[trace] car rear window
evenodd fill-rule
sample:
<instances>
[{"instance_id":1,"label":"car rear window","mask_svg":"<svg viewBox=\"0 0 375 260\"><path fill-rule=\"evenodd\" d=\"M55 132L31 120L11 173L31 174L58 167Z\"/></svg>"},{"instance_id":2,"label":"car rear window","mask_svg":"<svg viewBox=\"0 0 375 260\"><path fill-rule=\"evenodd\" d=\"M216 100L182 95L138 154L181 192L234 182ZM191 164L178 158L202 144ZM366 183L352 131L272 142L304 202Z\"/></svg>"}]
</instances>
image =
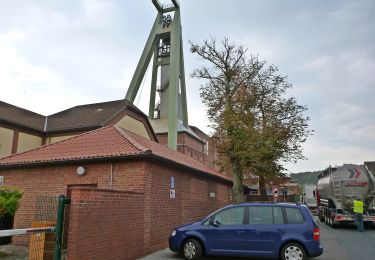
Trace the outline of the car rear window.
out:
<instances>
[{"instance_id":1,"label":"car rear window","mask_svg":"<svg viewBox=\"0 0 375 260\"><path fill-rule=\"evenodd\" d=\"M285 210L286 215L287 219L287 223L292 224L299 224L304 223L304 218L301 212L298 208L292 208L286 207Z\"/></svg>"}]
</instances>

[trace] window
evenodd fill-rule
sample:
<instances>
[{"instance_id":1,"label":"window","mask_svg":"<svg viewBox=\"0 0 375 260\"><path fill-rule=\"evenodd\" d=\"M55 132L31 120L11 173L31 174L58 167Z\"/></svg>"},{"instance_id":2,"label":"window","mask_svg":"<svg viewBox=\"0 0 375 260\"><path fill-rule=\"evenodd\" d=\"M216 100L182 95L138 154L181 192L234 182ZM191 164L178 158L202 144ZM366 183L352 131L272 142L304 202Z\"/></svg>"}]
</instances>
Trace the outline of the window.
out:
<instances>
[{"instance_id":1,"label":"window","mask_svg":"<svg viewBox=\"0 0 375 260\"><path fill-rule=\"evenodd\" d=\"M265 207L261 206L252 206L254 207L249 207L249 224L273 224L273 218L272 207L266 206Z\"/></svg>"},{"instance_id":2,"label":"window","mask_svg":"<svg viewBox=\"0 0 375 260\"><path fill-rule=\"evenodd\" d=\"M287 223L292 224L297 224L304 223L304 218L302 214L299 209L295 208L285 208L285 211L287 219Z\"/></svg>"},{"instance_id":3,"label":"window","mask_svg":"<svg viewBox=\"0 0 375 260\"><path fill-rule=\"evenodd\" d=\"M282 208L280 207L273 207L273 212L274 224L283 224L284 222L282 211Z\"/></svg>"},{"instance_id":4,"label":"window","mask_svg":"<svg viewBox=\"0 0 375 260\"><path fill-rule=\"evenodd\" d=\"M223 225L236 225L243 224L244 208L245 207L235 207L227 209L226 209L220 212L214 216L214 220L218 222L218 224Z\"/></svg>"},{"instance_id":5,"label":"window","mask_svg":"<svg viewBox=\"0 0 375 260\"><path fill-rule=\"evenodd\" d=\"M210 223L210 219L208 219L201 224L204 226L208 226Z\"/></svg>"},{"instance_id":6,"label":"window","mask_svg":"<svg viewBox=\"0 0 375 260\"><path fill-rule=\"evenodd\" d=\"M283 224L284 222L283 216L282 213L282 208L280 207L264 206L250 206L249 209L249 224Z\"/></svg>"}]
</instances>

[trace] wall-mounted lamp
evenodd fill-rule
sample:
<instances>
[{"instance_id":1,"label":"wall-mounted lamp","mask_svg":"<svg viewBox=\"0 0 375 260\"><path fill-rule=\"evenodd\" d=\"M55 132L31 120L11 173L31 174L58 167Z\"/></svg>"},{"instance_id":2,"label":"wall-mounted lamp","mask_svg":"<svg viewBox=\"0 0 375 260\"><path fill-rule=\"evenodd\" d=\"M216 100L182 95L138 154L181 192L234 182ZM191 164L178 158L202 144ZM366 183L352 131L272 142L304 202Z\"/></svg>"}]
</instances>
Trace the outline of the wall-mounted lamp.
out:
<instances>
[{"instance_id":1,"label":"wall-mounted lamp","mask_svg":"<svg viewBox=\"0 0 375 260\"><path fill-rule=\"evenodd\" d=\"M78 166L76 172L78 176L82 176L86 174L86 168L83 166Z\"/></svg>"}]
</instances>

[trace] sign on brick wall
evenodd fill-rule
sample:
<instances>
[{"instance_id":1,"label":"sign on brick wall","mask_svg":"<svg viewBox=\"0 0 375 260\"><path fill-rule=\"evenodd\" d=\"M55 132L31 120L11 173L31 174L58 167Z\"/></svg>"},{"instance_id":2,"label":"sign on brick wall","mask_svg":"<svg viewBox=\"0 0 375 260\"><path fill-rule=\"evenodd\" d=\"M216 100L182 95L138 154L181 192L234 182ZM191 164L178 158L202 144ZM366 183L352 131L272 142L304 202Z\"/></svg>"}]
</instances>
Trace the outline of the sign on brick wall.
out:
<instances>
[{"instance_id":1,"label":"sign on brick wall","mask_svg":"<svg viewBox=\"0 0 375 260\"><path fill-rule=\"evenodd\" d=\"M170 198L174 198L176 197L175 184L175 180L173 176L171 176L170 185Z\"/></svg>"}]
</instances>

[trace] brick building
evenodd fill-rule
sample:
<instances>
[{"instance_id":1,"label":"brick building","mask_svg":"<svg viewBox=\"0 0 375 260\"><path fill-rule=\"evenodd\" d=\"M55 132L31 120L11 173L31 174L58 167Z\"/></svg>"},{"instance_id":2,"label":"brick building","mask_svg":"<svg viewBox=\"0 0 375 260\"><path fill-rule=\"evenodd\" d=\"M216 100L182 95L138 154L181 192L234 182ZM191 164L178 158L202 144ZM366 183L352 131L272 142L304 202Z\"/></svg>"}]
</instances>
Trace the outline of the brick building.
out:
<instances>
[{"instance_id":1,"label":"brick building","mask_svg":"<svg viewBox=\"0 0 375 260\"><path fill-rule=\"evenodd\" d=\"M15 217L15 228L31 227L36 203L38 195L70 195L69 189L81 185L92 189L106 190L102 192L134 192L138 194L143 194L140 199L144 203L139 205L141 216L144 220L142 234L140 238L143 246L140 255L165 247L169 233L174 226L200 218L215 209L229 203L231 199L231 179L200 162L192 158L118 126L107 126L78 135L65 140L47 145L28 151L0 159L0 176L3 176L3 184L7 186L14 186L24 191L21 206ZM82 175L77 175L77 167L83 167L86 172ZM72 223L71 228L77 227L71 234L77 234L77 228L83 228ZM14 242L21 244L27 242L18 237ZM174 190L175 198L169 194ZM96 223L90 223L91 228Z\"/></svg>"}]
</instances>

